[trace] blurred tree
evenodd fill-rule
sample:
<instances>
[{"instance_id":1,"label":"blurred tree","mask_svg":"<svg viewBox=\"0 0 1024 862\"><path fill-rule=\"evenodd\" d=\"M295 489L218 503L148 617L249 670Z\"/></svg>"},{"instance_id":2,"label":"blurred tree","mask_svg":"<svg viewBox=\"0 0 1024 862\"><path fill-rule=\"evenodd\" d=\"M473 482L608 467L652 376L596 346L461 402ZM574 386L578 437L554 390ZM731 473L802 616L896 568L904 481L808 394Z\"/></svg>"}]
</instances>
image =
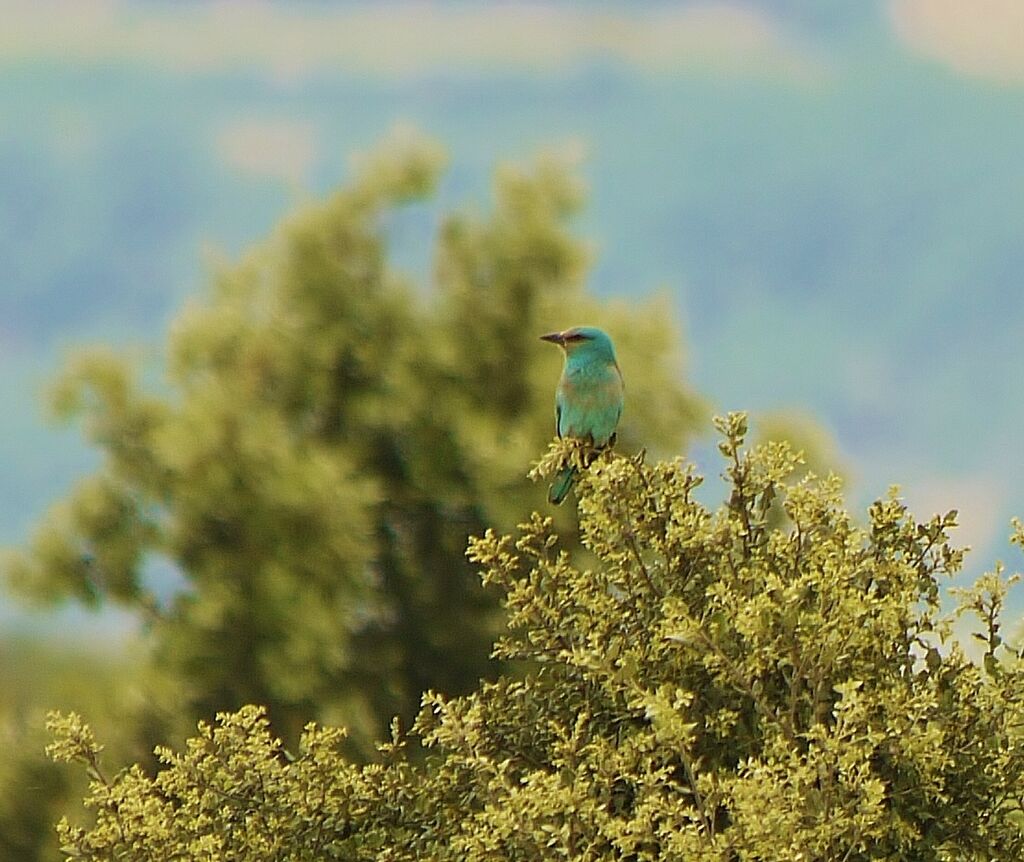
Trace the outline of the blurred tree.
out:
<instances>
[{"instance_id":1,"label":"blurred tree","mask_svg":"<svg viewBox=\"0 0 1024 862\"><path fill-rule=\"evenodd\" d=\"M814 417L797 410L774 410L758 414L752 423L755 444L774 442L786 443L796 452L801 453L801 463L795 466L794 476L801 479L811 472L821 476L831 473L845 473L846 469L834 439Z\"/></svg>"},{"instance_id":2,"label":"blurred tree","mask_svg":"<svg viewBox=\"0 0 1024 862\"><path fill-rule=\"evenodd\" d=\"M388 265L387 221L395 206L429 196L439 180L444 157L437 144L414 137L388 143L362 162L351 185L295 215L240 263L217 271L209 299L191 304L171 327L163 383L145 387L138 362L103 349L77 356L53 394L58 414L82 419L88 439L105 455L102 466L50 512L25 551L6 557L6 579L20 594L51 603L72 598L93 607L113 603L135 610L148 624L168 718L205 716L248 703L265 704L276 731L293 743L309 718L348 725L355 747L364 751L395 713L411 719L424 689L463 693L489 672L488 652L501 618L496 599L482 588L464 557L466 538L492 524L511 528L517 514L541 502L544 492L523 479L524 468L553 434L553 391L559 358L536 340L543 331L578 323L596 323L613 332L623 358L629 397L619 446L678 451L697 427L702 405L684 383L678 336L665 300L627 306L598 302L584 293L587 254L567 225L584 200L580 183L565 163L543 156L529 171L503 166L495 176L493 213L448 215L440 228L432 290L417 290ZM157 601L147 583L147 567L160 558L172 562L185 584L169 604Z\"/></svg>"},{"instance_id":3,"label":"blurred tree","mask_svg":"<svg viewBox=\"0 0 1024 862\"><path fill-rule=\"evenodd\" d=\"M844 478L847 471L833 438L815 418L803 412L795 410L787 411L774 410L758 414L752 423L754 444L784 443L800 455L799 463L794 465L794 478L803 478L811 474L822 476L833 474ZM789 519L781 500L770 502L768 514L771 525L779 528Z\"/></svg>"},{"instance_id":4,"label":"blurred tree","mask_svg":"<svg viewBox=\"0 0 1024 862\"><path fill-rule=\"evenodd\" d=\"M31 862L60 858L53 822L88 788L85 775L73 775L49 762L43 753L46 742L45 714L48 709L80 710L88 714L95 727L110 738L105 754L111 762L135 761L152 765L151 746L139 745L139 734L132 731L143 714L143 692L137 683L141 660L121 654L122 643L113 649L26 634L0 636L0 769L0 861Z\"/></svg>"},{"instance_id":5,"label":"blurred tree","mask_svg":"<svg viewBox=\"0 0 1024 862\"><path fill-rule=\"evenodd\" d=\"M962 565L963 552L949 544L955 511L918 523L894 496L874 502L862 527L847 514L836 477L794 479L799 459L785 442L745 448L746 416L735 414L719 421L729 502L712 512L693 497L701 479L682 458L653 464L611 453L600 457L579 482L580 534L596 564L582 569L564 546L551 518L535 514L512 536L489 531L469 548L486 582L500 586L506 596L508 631L495 648L500 656L523 663L524 669L455 699L427 692L414 730L431 751L425 763L408 759L398 730L373 765L358 766L342 757L343 730L309 725L295 759L285 759L257 706L218 716L180 750L161 749L164 770L150 777L137 767L104 777L94 735L77 716L52 716L53 757L80 762L96 776L87 802L97 817L88 828L58 827L68 854L84 862L118 859L373 860L637 860L843 860L1019 860L1024 852L1024 697L1024 656L1003 644L998 633L1008 581L995 571L959 593L959 610L979 617L986 652L980 666L967 660L940 608L939 583ZM543 459L538 472L551 476L568 453L561 443ZM789 520L782 528L771 526L770 508L782 499Z\"/></svg>"}]
</instances>

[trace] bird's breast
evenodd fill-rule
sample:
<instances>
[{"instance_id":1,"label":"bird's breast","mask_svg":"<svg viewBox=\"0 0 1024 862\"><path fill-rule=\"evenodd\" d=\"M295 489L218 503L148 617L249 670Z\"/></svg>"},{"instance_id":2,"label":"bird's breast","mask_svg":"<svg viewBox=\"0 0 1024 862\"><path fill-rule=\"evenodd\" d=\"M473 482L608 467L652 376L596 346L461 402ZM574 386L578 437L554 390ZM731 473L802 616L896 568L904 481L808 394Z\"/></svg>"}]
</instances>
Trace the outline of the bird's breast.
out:
<instances>
[{"instance_id":1,"label":"bird's breast","mask_svg":"<svg viewBox=\"0 0 1024 862\"><path fill-rule=\"evenodd\" d=\"M561 379L559 388L567 398L591 400L596 399L607 401L621 399L623 392L623 382L618 367L613 364L598 367L584 366L577 368L567 367Z\"/></svg>"},{"instance_id":2,"label":"bird's breast","mask_svg":"<svg viewBox=\"0 0 1024 862\"><path fill-rule=\"evenodd\" d=\"M622 411L623 395L623 386L621 377L616 366L610 365L598 369L590 368L574 373L568 367L559 385L558 396L560 423L559 431L562 435L589 438L597 445L605 445L614 431Z\"/></svg>"},{"instance_id":3,"label":"bird's breast","mask_svg":"<svg viewBox=\"0 0 1024 862\"><path fill-rule=\"evenodd\" d=\"M623 393L621 379L616 376L601 380L565 378L560 387L561 393L565 401L582 407L587 406L601 407L621 401Z\"/></svg>"}]
</instances>

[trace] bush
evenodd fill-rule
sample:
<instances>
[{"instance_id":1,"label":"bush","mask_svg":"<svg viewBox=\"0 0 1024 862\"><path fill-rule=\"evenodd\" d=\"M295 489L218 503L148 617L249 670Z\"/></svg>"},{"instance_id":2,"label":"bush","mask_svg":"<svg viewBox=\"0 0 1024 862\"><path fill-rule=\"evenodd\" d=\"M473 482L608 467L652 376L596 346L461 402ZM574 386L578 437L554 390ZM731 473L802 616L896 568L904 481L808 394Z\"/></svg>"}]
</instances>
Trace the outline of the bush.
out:
<instances>
[{"instance_id":1,"label":"bush","mask_svg":"<svg viewBox=\"0 0 1024 862\"><path fill-rule=\"evenodd\" d=\"M159 750L163 768L153 776L136 767L104 778L95 742L76 716L53 717L53 756L86 763L94 778L88 803L97 818L91 827L59 826L66 853L80 859L379 859L383 860L688 859L715 860L1020 859L1022 852L1022 661L999 640L999 616L1007 583L995 572L961 594L961 611L974 610L984 619L986 654L980 667L965 658L939 608L939 579L960 569L963 554L948 543L955 512L918 524L894 495L873 504L862 527L844 511L838 479L790 478L799 461L786 444L772 442L744 450L745 418L736 413L720 421L729 497L713 512L694 497L701 480L684 460L647 464L641 456L601 455L579 484L581 552L568 552L550 518L534 514L513 537L488 532L470 543L469 557L504 594L509 626L493 655L522 668L459 698L427 693L410 736L427 747L425 761L406 752L409 740L397 727L372 764L357 765L343 757L344 731L309 724L293 754L270 734L264 712L254 705L204 724L182 752ZM557 443L536 468L549 476L572 447ZM769 516L780 502L786 519Z\"/></svg>"}]
</instances>

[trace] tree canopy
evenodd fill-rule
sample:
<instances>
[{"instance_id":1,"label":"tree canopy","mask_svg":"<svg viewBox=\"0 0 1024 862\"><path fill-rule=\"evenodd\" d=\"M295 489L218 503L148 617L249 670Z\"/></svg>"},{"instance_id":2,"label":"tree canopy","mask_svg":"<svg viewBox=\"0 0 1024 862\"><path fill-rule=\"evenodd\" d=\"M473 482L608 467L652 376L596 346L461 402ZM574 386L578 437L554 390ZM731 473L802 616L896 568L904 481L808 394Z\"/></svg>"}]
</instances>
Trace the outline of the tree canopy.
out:
<instances>
[{"instance_id":1,"label":"tree canopy","mask_svg":"<svg viewBox=\"0 0 1024 862\"><path fill-rule=\"evenodd\" d=\"M263 709L254 705L204 724L183 750L160 749L163 769L152 776L137 767L106 777L95 738L77 716L52 716L54 757L84 762L94 778L88 802L97 818L91 827L60 826L65 851L76 859L436 859L443 860L630 859L1017 860L1024 850L1023 661L999 639L999 619L1007 581L996 571L961 593L960 611L981 617L987 653L979 666L966 659L938 605L940 582L959 569L964 554L949 543L954 511L920 524L895 495L874 503L863 526L846 512L836 477L794 476L799 460L787 443L769 442L745 449L746 418L735 413L718 421L728 486L726 502L711 510L694 496L702 478L681 458L648 464L642 456L603 455L579 481L581 553L571 549L550 517L535 513L511 535L489 530L472 541L468 552L484 583L501 589L509 623L493 654L522 668L454 698L428 691L411 733L428 748L426 762L406 756L407 735L397 725L375 761L361 766L344 757L344 731L311 723L291 754L270 732ZM537 465L536 475L549 475L571 452L559 443ZM779 503L787 516L781 524L771 511Z\"/></svg>"}]
</instances>

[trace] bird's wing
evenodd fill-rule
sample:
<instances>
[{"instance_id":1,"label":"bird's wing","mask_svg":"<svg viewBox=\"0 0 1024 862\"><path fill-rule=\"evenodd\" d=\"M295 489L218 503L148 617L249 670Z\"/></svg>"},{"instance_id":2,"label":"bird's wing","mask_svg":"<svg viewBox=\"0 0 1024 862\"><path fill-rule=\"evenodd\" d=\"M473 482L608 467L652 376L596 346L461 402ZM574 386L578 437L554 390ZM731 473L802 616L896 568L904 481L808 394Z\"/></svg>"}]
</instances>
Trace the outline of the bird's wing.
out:
<instances>
[{"instance_id":1,"label":"bird's wing","mask_svg":"<svg viewBox=\"0 0 1024 862\"><path fill-rule=\"evenodd\" d=\"M556 421L555 426L556 434L559 438L562 436L561 429L561 423L562 407L560 400L556 399L555 411Z\"/></svg>"}]
</instances>

